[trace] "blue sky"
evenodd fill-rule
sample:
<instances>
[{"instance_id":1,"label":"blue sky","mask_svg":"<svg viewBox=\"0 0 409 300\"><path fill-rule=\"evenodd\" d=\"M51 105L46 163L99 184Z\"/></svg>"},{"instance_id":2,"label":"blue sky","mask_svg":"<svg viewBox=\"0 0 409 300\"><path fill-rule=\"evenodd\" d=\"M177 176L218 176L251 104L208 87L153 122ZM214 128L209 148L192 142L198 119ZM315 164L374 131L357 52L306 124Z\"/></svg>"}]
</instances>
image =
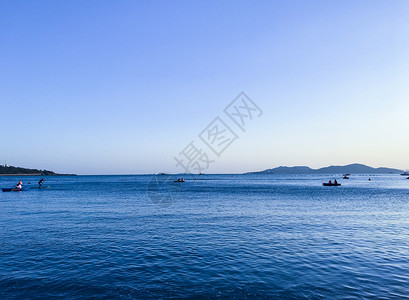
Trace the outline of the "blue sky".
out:
<instances>
[{"instance_id":1,"label":"blue sky","mask_svg":"<svg viewBox=\"0 0 409 300\"><path fill-rule=\"evenodd\" d=\"M409 2L405 1L71 1L0 1L0 66L1 136L0 159L12 165L83 174L126 174L182 171L175 166L174 157L208 125L243 90L263 111L263 115L247 125L245 134L230 124L240 137L211 166L207 173L256 171L281 165L308 165L312 167L359 162L375 166L409 168L408 146L409 116Z\"/></svg>"}]
</instances>

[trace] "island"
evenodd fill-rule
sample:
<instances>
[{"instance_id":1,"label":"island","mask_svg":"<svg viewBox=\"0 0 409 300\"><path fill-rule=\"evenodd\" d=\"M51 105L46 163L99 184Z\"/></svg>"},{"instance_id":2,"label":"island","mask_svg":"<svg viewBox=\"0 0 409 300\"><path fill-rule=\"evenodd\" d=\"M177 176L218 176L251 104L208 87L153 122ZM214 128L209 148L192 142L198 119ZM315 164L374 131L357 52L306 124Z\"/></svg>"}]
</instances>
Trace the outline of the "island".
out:
<instances>
[{"instance_id":1,"label":"island","mask_svg":"<svg viewBox=\"0 0 409 300\"><path fill-rule=\"evenodd\" d=\"M31 169L19 167L12 166L8 166L7 164L5 165L0 165L0 176L74 176L77 174L59 174L52 171L46 170Z\"/></svg>"},{"instance_id":2,"label":"island","mask_svg":"<svg viewBox=\"0 0 409 300\"><path fill-rule=\"evenodd\" d=\"M402 170L390 168L385 168L383 167L379 168L375 168L362 164L355 163L343 166L332 166L315 169L305 166L298 166L290 167L282 166L257 172L249 172L244 174L276 174L280 175L293 174L354 174L399 174L403 172Z\"/></svg>"}]
</instances>

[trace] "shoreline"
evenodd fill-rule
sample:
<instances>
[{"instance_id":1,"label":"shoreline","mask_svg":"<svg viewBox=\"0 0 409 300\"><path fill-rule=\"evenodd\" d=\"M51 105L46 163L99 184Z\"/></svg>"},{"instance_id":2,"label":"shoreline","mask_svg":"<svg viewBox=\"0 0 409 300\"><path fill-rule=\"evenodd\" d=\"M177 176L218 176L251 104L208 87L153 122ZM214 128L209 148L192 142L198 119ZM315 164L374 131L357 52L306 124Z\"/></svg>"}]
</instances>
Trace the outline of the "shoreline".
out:
<instances>
[{"instance_id":1,"label":"shoreline","mask_svg":"<svg viewBox=\"0 0 409 300\"><path fill-rule=\"evenodd\" d=\"M46 176L41 174L42 173L34 173L32 174L0 174L0 176Z\"/></svg>"}]
</instances>

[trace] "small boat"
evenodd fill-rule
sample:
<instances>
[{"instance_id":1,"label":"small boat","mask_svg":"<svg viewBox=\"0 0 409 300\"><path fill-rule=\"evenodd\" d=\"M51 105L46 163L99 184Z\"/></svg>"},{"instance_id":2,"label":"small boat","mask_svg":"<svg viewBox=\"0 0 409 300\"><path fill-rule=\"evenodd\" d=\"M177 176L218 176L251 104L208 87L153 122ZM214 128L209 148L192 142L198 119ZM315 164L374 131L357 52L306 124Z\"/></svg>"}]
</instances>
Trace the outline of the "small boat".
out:
<instances>
[{"instance_id":1,"label":"small boat","mask_svg":"<svg viewBox=\"0 0 409 300\"><path fill-rule=\"evenodd\" d=\"M341 184L339 183L323 183L323 186L341 186Z\"/></svg>"},{"instance_id":2,"label":"small boat","mask_svg":"<svg viewBox=\"0 0 409 300\"><path fill-rule=\"evenodd\" d=\"M349 179L349 177L348 176L344 176L343 179Z\"/></svg>"},{"instance_id":3,"label":"small boat","mask_svg":"<svg viewBox=\"0 0 409 300\"><path fill-rule=\"evenodd\" d=\"M185 182L185 180L183 179L179 179L177 180L173 181L175 182Z\"/></svg>"},{"instance_id":4,"label":"small boat","mask_svg":"<svg viewBox=\"0 0 409 300\"><path fill-rule=\"evenodd\" d=\"M14 192L27 191L28 189L29 188L24 188L20 189L16 188L2 188L2 192L9 192L16 191Z\"/></svg>"},{"instance_id":5,"label":"small boat","mask_svg":"<svg viewBox=\"0 0 409 300\"><path fill-rule=\"evenodd\" d=\"M409 172L405 172L400 175L404 176L408 176L409 174Z\"/></svg>"}]
</instances>

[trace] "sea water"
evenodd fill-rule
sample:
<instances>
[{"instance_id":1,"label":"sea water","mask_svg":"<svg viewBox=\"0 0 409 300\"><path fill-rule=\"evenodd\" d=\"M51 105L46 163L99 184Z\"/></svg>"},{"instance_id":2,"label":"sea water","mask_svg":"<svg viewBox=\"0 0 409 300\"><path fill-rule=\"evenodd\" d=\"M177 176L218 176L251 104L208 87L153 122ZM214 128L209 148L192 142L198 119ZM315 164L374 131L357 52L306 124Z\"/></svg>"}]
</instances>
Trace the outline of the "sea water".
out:
<instances>
[{"instance_id":1,"label":"sea water","mask_svg":"<svg viewBox=\"0 0 409 300\"><path fill-rule=\"evenodd\" d=\"M189 176L183 184L173 182L179 176L93 176L47 177L44 184L48 189L36 189L37 177L22 177L24 186L32 188L25 192L0 193L0 299L49 298L118 298L125 299L142 298L305 298L403 298L409 296L409 181L398 175L352 175L348 181L337 178L342 187L323 187L322 183L336 176L220 175ZM12 187L21 178L11 177L0 177L0 187Z\"/></svg>"}]
</instances>

